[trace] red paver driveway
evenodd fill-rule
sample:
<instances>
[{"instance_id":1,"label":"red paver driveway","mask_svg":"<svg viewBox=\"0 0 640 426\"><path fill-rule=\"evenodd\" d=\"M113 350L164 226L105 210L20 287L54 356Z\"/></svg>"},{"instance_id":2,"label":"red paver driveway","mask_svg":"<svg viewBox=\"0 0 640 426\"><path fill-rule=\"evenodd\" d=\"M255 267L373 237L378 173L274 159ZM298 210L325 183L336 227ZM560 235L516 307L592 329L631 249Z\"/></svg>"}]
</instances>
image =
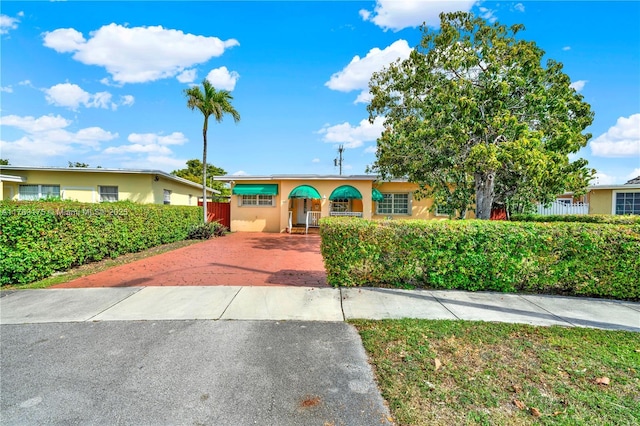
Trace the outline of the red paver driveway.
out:
<instances>
[{"instance_id":1,"label":"red paver driveway","mask_svg":"<svg viewBox=\"0 0 640 426\"><path fill-rule=\"evenodd\" d=\"M257 233L233 233L222 237L196 244L113 268L52 287L58 288L107 287L145 286L204 286L227 285L250 286L271 286L276 285L326 287L326 275L320 250L320 235L300 235Z\"/></svg>"}]
</instances>

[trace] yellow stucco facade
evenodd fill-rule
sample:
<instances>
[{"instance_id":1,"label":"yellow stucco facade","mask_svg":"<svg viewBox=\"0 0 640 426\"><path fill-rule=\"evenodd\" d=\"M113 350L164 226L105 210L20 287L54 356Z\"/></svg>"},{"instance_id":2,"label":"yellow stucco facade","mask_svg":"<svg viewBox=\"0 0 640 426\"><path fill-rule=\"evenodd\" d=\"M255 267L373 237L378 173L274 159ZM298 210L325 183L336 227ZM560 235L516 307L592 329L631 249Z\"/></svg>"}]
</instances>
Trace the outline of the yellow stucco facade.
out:
<instances>
[{"instance_id":1,"label":"yellow stucco facade","mask_svg":"<svg viewBox=\"0 0 640 426\"><path fill-rule=\"evenodd\" d=\"M100 187L117 187L117 199L121 201L126 200L146 204L165 204L165 198L171 205L186 205L197 206L198 197L202 197L202 186L182 179L171 176L159 171L135 171L104 169L72 170L49 168L36 169L4 167L1 174L11 176L11 181L3 181L0 187L1 191L0 196L2 200L20 200L20 185L34 185L59 186L60 197L64 200L71 200L90 203L100 203ZM17 177L20 181L15 181Z\"/></svg>"},{"instance_id":2,"label":"yellow stucco facade","mask_svg":"<svg viewBox=\"0 0 640 426\"><path fill-rule=\"evenodd\" d=\"M270 205L243 205L242 195L231 195L231 231L248 232L288 232L290 215L292 225L305 223L305 211L320 212L320 217L329 217L334 209L333 203L330 199L333 191L340 186L348 185L358 190L363 198L348 200L346 207L349 212L360 213L362 218L369 219L428 219L447 219L447 215L437 215L430 211L433 203L431 199L414 199L413 192L417 189L417 185L406 182L391 182L377 183L373 176L321 177L279 178L275 177L225 177L218 180L234 181L234 185L245 185L268 184L277 185L278 190ZM373 187L385 194L400 194L402 201L407 200L407 212L378 214L377 205L372 198ZM312 186L319 194L321 199L308 199L288 198L292 191L302 185ZM471 212L467 217L473 217Z\"/></svg>"},{"instance_id":3,"label":"yellow stucco facade","mask_svg":"<svg viewBox=\"0 0 640 426\"><path fill-rule=\"evenodd\" d=\"M621 185L606 187L599 187L595 186L590 188L587 197L589 205L589 214L616 214L616 208L615 206L616 194L640 194L640 185L636 184L632 184L630 185ZM635 199L637 200L637 195Z\"/></svg>"}]
</instances>

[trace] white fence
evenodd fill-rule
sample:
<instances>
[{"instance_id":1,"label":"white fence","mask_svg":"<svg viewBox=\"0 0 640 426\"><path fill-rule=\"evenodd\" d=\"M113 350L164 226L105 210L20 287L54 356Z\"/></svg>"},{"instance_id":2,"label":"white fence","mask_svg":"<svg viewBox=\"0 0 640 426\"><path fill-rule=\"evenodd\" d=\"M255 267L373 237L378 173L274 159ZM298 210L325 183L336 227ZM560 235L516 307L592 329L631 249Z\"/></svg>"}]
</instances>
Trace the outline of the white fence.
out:
<instances>
[{"instance_id":1,"label":"white fence","mask_svg":"<svg viewBox=\"0 0 640 426\"><path fill-rule=\"evenodd\" d=\"M537 207L537 213L540 215L584 215L588 214L589 210L589 203L566 203L555 201L549 207L539 204Z\"/></svg>"},{"instance_id":2,"label":"white fence","mask_svg":"<svg viewBox=\"0 0 640 426\"><path fill-rule=\"evenodd\" d=\"M358 217L362 218L362 212L330 212L330 216L343 217Z\"/></svg>"}]
</instances>

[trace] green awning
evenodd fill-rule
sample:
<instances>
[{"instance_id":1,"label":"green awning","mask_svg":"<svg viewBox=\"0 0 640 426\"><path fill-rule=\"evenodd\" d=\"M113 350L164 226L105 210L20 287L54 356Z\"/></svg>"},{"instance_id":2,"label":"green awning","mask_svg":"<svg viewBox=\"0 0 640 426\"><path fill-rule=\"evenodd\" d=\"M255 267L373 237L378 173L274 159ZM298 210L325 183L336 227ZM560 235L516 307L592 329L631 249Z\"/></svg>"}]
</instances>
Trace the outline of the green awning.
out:
<instances>
[{"instance_id":1,"label":"green awning","mask_svg":"<svg viewBox=\"0 0 640 426\"><path fill-rule=\"evenodd\" d=\"M292 190L288 197L289 199L294 198L319 199L321 199L321 197L317 190L313 187L308 185L300 185Z\"/></svg>"},{"instance_id":2,"label":"green awning","mask_svg":"<svg viewBox=\"0 0 640 426\"><path fill-rule=\"evenodd\" d=\"M355 188L349 185L344 185L335 189L331 194L329 198L330 200L343 199L362 199L361 193Z\"/></svg>"},{"instance_id":3,"label":"green awning","mask_svg":"<svg viewBox=\"0 0 640 426\"><path fill-rule=\"evenodd\" d=\"M382 193L378 190L374 188L372 190L372 200L378 202L383 201L384 199L384 197Z\"/></svg>"},{"instance_id":4,"label":"green awning","mask_svg":"<svg viewBox=\"0 0 640 426\"><path fill-rule=\"evenodd\" d=\"M236 184L232 190L232 195L278 195L278 184Z\"/></svg>"}]
</instances>

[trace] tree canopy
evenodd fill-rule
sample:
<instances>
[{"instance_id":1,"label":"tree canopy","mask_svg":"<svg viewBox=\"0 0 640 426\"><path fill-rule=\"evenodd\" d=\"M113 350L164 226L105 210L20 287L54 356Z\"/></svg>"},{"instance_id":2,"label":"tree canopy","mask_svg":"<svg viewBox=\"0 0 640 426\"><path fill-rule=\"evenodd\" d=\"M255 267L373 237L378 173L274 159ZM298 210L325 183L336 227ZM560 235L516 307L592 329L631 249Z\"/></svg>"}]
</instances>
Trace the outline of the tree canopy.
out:
<instances>
[{"instance_id":1,"label":"tree canopy","mask_svg":"<svg viewBox=\"0 0 640 426\"><path fill-rule=\"evenodd\" d=\"M8 159L4 159L0 158L0 165L10 165L9 161Z\"/></svg>"},{"instance_id":2,"label":"tree canopy","mask_svg":"<svg viewBox=\"0 0 640 426\"><path fill-rule=\"evenodd\" d=\"M191 159L186 162L187 168L172 171L171 174L188 180L197 183L202 184L203 169L202 162L198 159ZM209 180L207 184L208 187L221 191L221 195L230 195L230 190L224 187L224 183L219 181L213 181L212 176L221 176L226 175L226 171L223 169L208 163L207 168L207 176L209 176Z\"/></svg>"},{"instance_id":3,"label":"tree canopy","mask_svg":"<svg viewBox=\"0 0 640 426\"><path fill-rule=\"evenodd\" d=\"M203 115L204 119L202 134L203 132L203 142L202 179L200 183L203 185L203 200L207 199L206 189L207 185L207 142L208 120L211 115L217 122L221 122L225 114L230 114L236 123L240 120L240 115L236 109L231 104L233 97L228 90L216 90L214 86L205 78L202 83L203 91L198 86L194 86L184 91L187 98L187 107L192 110L198 109ZM206 202L203 202L203 222L206 223L207 219L207 207Z\"/></svg>"},{"instance_id":4,"label":"tree canopy","mask_svg":"<svg viewBox=\"0 0 640 426\"><path fill-rule=\"evenodd\" d=\"M588 103L573 89L561 63L550 59L542 66L544 51L533 42L516 38L523 25L507 27L497 22L490 24L470 13L457 12L440 15L441 23L439 32L422 26L422 40L406 60L396 62L372 76L369 86L373 98L367 107L371 123L378 116L385 116L385 128L379 140L376 161L369 169L384 178L406 178L420 185L416 195L434 197L435 205L456 211L460 218L475 205L476 217L486 219L496 204L512 209L534 202L546 203L565 191L581 192L585 190L593 174L584 159L570 160L568 155L585 146L591 135L582 133L592 123L593 114Z\"/></svg>"}]
</instances>

